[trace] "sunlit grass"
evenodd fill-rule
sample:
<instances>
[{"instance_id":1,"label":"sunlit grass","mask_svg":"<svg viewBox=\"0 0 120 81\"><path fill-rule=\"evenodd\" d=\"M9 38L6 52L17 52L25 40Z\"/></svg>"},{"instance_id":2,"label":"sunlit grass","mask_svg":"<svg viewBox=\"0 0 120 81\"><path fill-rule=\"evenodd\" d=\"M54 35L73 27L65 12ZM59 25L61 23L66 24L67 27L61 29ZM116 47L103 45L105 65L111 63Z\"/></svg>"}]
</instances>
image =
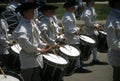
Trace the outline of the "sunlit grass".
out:
<instances>
[{"instance_id":1,"label":"sunlit grass","mask_svg":"<svg viewBox=\"0 0 120 81\"><path fill-rule=\"evenodd\" d=\"M97 20L105 20L106 19L110 9L108 4L95 4L95 7L94 5L97 15ZM65 9L63 8L63 4L59 3L53 3L53 5L55 5L59 7L56 11L56 16L57 14L58 19L61 19L65 12Z\"/></svg>"},{"instance_id":2,"label":"sunlit grass","mask_svg":"<svg viewBox=\"0 0 120 81\"><path fill-rule=\"evenodd\" d=\"M110 9L108 5L109 4L96 4L95 7L97 15L97 20L105 20L106 19ZM58 19L61 19L65 12L65 9L63 7L63 3L49 3L55 5L59 7L56 11L56 16L57 14ZM0 13L5 10L6 4L0 4ZM1 13L0 16L1 18Z\"/></svg>"}]
</instances>

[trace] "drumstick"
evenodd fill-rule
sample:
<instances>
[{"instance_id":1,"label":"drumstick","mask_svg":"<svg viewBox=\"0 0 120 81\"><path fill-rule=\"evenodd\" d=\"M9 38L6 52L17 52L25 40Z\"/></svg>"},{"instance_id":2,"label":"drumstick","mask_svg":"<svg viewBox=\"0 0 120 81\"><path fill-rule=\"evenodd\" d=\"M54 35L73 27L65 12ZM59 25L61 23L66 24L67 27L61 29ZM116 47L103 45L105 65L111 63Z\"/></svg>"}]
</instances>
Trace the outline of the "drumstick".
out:
<instances>
[{"instance_id":1,"label":"drumstick","mask_svg":"<svg viewBox=\"0 0 120 81\"><path fill-rule=\"evenodd\" d=\"M67 40L66 42L70 49L71 49L70 44ZM63 33L62 36L64 37Z\"/></svg>"},{"instance_id":2,"label":"drumstick","mask_svg":"<svg viewBox=\"0 0 120 81\"><path fill-rule=\"evenodd\" d=\"M70 43L68 41L66 42L70 49L71 51ZM63 30L64 28L63 23L62 25ZM63 34L62 35L64 38Z\"/></svg>"},{"instance_id":3,"label":"drumstick","mask_svg":"<svg viewBox=\"0 0 120 81\"><path fill-rule=\"evenodd\" d=\"M71 51L71 49L70 44L67 40L67 44L69 47Z\"/></svg>"},{"instance_id":4,"label":"drumstick","mask_svg":"<svg viewBox=\"0 0 120 81\"><path fill-rule=\"evenodd\" d=\"M0 66L0 70L2 74L3 74L6 79L7 77L6 75Z\"/></svg>"},{"instance_id":5,"label":"drumstick","mask_svg":"<svg viewBox=\"0 0 120 81\"><path fill-rule=\"evenodd\" d=\"M52 51L56 56L57 54L53 48Z\"/></svg>"}]
</instances>

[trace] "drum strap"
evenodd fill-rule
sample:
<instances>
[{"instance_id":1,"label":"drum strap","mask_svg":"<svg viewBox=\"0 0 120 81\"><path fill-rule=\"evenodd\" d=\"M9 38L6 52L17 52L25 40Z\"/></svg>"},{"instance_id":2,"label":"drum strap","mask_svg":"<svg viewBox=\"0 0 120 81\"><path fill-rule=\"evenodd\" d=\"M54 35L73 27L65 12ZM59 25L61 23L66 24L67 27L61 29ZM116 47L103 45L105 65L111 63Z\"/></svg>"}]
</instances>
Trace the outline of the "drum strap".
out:
<instances>
[{"instance_id":1,"label":"drum strap","mask_svg":"<svg viewBox=\"0 0 120 81\"><path fill-rule=\"evenodd\" d=\"M43 56L39 54L38 55L36 58L36 59L38 62L41 68L43 68L44 65L43 60Z\"/></svg>"},{"instance_id":2,"label":"drum strap","mask_svg":"<svg viewBox=\"0 0 120 81\"><path fill-rule=\"evenodd\" d=\"M31 21L32 28L32 32L33 38L35 37L40 44L41 41L40 36L38 31L40 31L35 27L37 26L34 21ZM42 69L43 67L43 58L41 54L40 53L36 54L39 56L35 57L39 64Z\"/></svg>"},{"instance_id":3,"label":"drum strap","mask_svg":"<svg viewBox=\"0 0 120 81\"><path fill-rule=\"evenodd\" d=\"M5 23L1 23L1 27L0 28L3 35L5 35L6 39L8 40L7 27L6 29ZM1 22L3 21L2 19Z\"/></svg>"}]
</instances>

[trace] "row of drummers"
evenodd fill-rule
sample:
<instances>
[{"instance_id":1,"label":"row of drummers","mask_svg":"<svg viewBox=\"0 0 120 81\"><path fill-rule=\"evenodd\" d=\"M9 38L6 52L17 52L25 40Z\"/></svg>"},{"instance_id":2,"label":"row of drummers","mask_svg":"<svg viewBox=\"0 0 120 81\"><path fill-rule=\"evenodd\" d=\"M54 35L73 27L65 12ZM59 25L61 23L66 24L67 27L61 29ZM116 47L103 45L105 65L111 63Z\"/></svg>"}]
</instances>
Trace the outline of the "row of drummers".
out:
<instances>
[{"instance_id":1,"label":"row of drummers","mask_svg":"<svg viewBox=\"0 0 120 81\"><path fill-rule=\"evenodd\" d=\"M52 52L48 52L47 54L43 55L44 65L42 72L42 74L41 75L43 80L46 79L55 80L60 81L62 76L66 75L70 75L71 72L74 72L76 65L77 60L80 59L83 61L87 61L89 58L91 54L91 51L95 44L95 41L93 39L86 35L80 35L79 37L81 41L80 45L79 43L80 49L81 50L79 50L74 47L73 46L64 44L60 45L60 47L56 49L52 49ZM19 55L22 48L21 48L19 44L15 43L13 43L15 44L11 46L9 52L10 50L10 54L5 56L8 58L5 60L3 60L7 62L5 66L7 66L7 70L9 70L4 72L9 76L13 76L12 77L12 79L14 76L15 80L18 81L22 81L22 78L16 74L15 74L16 72L20 72L20 66ZM40 64L41 62L41 56L38 55L36 58L36 59ZM12 73L8 71L14 71L15 73ZM11 77L9 77L9 78L6 79L10 80L11 78ZM20 79L18 80L15 79Z\"/></svg>"},{"instance_id":2,"label":"row of drummers","mask_svg":"<svg viewBox=\"0 0 120 81\"><path fill-rule=\"evenodd\" d=\"M54 7L52 6L52 7L49 6L43 7L36 10L35 10L35 19L37 24L42 23L42 24L40 24L41 25L41 28L39 28L42 32L44 28L42 28L42 24L44 24L45 23L46 24L46 23L51 26L50 27L52 27L50 30L52 31L52 33L56 34L54 35L55 36L55 35L59 35L62 34L60 37L62 36L63 37L64 36L64 31L66 33L67 32L67 33L70 33L70 32L72 33L77 31L77 33L79 35L81 34L81 31L82 29L80 29L80 27L76 27L76 18L75 18L75 15L72 14L72 15L69 14L69 13L66 13L65 15L70 15L71 16L71 22L68 23L66 22L64 23L64 20L63 20L63 22L62 22L62 27L61 27L58 25L58 21L56 15L55 15L55 9L59 8L55 6ZM16 27L17 26L21 18L20 13L16 13L15 10L17 6L20 5L20 3L14 1L8 4L8 6L6 7L6 10L0 14L2 14L3 17L4 18L4 20L1 20L1 25L2 23L7 26L3 28L9 29L7 30L7 33L11 33L7 35L10 35L11 36L10 34L12 34L12 32ZM98 42L98 51L100 51L100 52L104 52L104 50L106 50L107 49L107 44L106 44L106 33L104 31L102 31L102 29L98 30L98 33L100 33L98 34L98 40L99 42ZM48 9L49 10L50 9L52 10L52 14L51 17L48 17L45 14L43 14L43 11ZM65 7L65 6L72 6L72 5L77 5L77 3L74 3L72 4L72 3L69 3L63 7ZM73 30L72 29L70 29L70 26L72 27L73 24ZM104 47L105 49L102 50L101 48ZM67 41L72 42L70 40ZM45 3L42 4L45 5ZM104 44L101 46L101 44ZM43 21L44 23L42 23ZM79 30L80 30L80 33ZM73 37L73 36L70 36ZM68 38L71 39L71 38ZM42 9L40 10L40 9ZM72 17L74 17L72 18ZM47 19L47 18L49 18ZM63 18L63 19L65 19ZM41 21L42 20L42 22ZM8 30L10 30L8 31ZM103 42L103 41L105 41ZM40 6L39 7L40 7ZM51 8L52 8L52 9ZM44 17L44 18L43 18ZM43 18L43 19L42 19ZM6 27L7 27L7 28ZM83 32L83 31L82 31ZM11 37L10 37L11 38ZM56 37L55 37L56 38ZM79 37L78 37L79 38ZM79 43L78 43L79 44Z\"/></svg>"},{"instance_id":3,"label":"row of drummers","mask_svg":"<svg viewBox=\"0 0 120 81\"><path fill-rule=\"evenodd\" d=\"M35 22L31 22L31 27L33 27L32 32L31 34L34 35L35 39L39 38L45 43L49 45L46 47L47 51L48 49L47 54L40 55L42 54L36 56L36 59L40 65L43 69L42 71L42 75L41 75L43 79L46 79L54 81L60 81L61 79L64 75L65 74L72 72L75 68L77 60L80 59L83 61L84 61L88 60L91 54L91 52L94 47L96 43L96 41L89 36L84 34L80 34L80 30L77 26L76 28L76 21L75 16L72 11L71 13L70 11L66 12L63 18L63 23L62 21L63 27L59 27L58 22L56 19L55 13L55 9L59 8L58 7L51 5L45 5L45 6L41 8L42 14L43 12L43 17L39 19L35 17L36 18L32 20ZM4 19L1 19L0 26L1 24L1 29L5 32L5 36L7 40L10 40L10 44L9 42L10 48L10 57L12 56L13 59L7 58L8 65L6 65L5 66L9 67L6 69L11 69L11 66L13 70L18 69L20 70L20 65L21 65L19 61L19 55L22 49L22 48L13 38L12 33L8 34L7 29L10 29L10 32L13 32L19 21L18 20L18 16L19 18L21 17L19 13L17 13L14 11L10 10L7 10L1 14L4 16ZM102 31L99 31L100 35L99 42L101 44L97 44L101 46L102 43L102 46L105 42L103 41L106 40L106 33ZM32 6L34 10L35 5L22 4L22 8L24 12L25 7L31 8ZM75 4L77 3L70 3L72 2L64 4L64 8L68 9L66 8L73 6L77 5ZM15 23L11 28L14 27L11 31L10 27L9 24L13 23L11 22L15 22ZM41 32L41 33L39 36L38 33L37 26L38 26ZM73 46L73 44L76 45L80 46L79 47L78 49ZM19 12L20 11L21 13L21 9L16 10ZM43 64L42 63L41 60L43 56ZM9 6L16 6L13 4ZM29 28L29 24L28 26L25 28ZM66 17L70 17L66 19ZM74 42L79 41L76 43ZM45 66L43 67L42 65L43 65ZM32 50L27 50L30 51ZM11 65L8 64L13 64ZM106 47L105 45L104 47ZM3 62L4 64L4 61Z\"/></svg>"}]
</instances>

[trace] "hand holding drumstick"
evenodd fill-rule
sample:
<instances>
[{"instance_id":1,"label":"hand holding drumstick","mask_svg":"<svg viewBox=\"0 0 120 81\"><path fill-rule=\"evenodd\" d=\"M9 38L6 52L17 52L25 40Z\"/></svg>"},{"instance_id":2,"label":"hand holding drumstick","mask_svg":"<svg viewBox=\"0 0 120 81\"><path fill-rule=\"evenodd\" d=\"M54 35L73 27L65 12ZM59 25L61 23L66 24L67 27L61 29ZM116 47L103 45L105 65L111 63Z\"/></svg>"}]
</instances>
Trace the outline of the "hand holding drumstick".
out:
<instances>
[{"instance_id":1,"label":"hand holding drumstick","mask_svg":"<svg viewBox=\"0 0 120 81\"><path fill-rule=\"evenodd\" d=\"M8 45L11 46L15 44L16 42L12 40L9 40L9 41Z\"/></svg>"},{"instance_id":2,"label":"hand holding drumstick","mask_svg":"<svg viewBox=\"0 0 120 81\"><path fill-rule=\"evenodd\" d=\"M95 26L97 30L99 30L103 29L102 26L103 25L98 24L94 24L94 26Z\"/></svg>"},{"instance_id":3,"label":"hand holding drumstick","mask_svg":"<svg viewBox=\"0 0 120 81\"><path fill-rule=\"evenodd\" d=\"M58 43L57 45L52 46L54 45L46 45L46 47L41 49L40 52L41 53L43 54L48 52L52 50L52 52L54 48L59 48L59 47Z\"/></svg>"}]
</instances>

